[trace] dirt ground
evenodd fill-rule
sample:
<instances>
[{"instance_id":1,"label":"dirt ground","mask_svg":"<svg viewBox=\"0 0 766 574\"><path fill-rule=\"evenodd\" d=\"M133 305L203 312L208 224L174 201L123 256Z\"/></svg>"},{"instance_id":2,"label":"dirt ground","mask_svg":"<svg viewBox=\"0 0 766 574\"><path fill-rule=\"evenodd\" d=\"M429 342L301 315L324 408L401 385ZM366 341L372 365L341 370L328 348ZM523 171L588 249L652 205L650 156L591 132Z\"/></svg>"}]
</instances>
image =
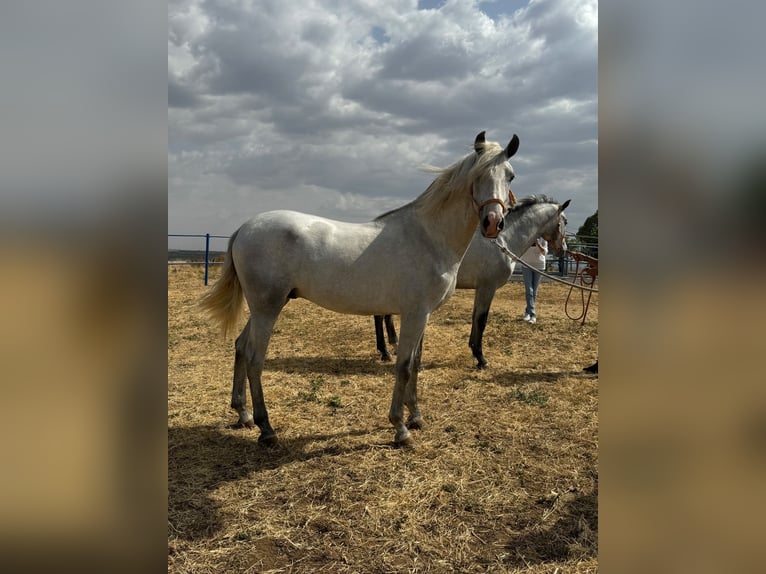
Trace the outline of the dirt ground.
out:
<instances>
[{"instance_id":1,"label":"dirt ground","mask_svg":"<svg viewBox=\"0 0 766 574\"><path fill-rule=\"evenodd\" d=\"M413 434L414 448L393 448L393 430L387 419L393 385L393 363L381 363L376 352L372 318L331 313L305 300L290 301L276 325L264 373L264 395L280 444L271 450L257 444L258 430L230 428L238 416L229 408L233 359L233 337L225 340L195 305L205 290L200 266L168 268L168 539L168 571L176 573L283 572L381 573L424 572L464 572L597 573L598 419L598 377L581 372L598 356L598 294L593 296L585 325L568 319L563 308L570 289L557 283L542 283L538 295L538 324L521 322L524 305L522 283L510 283L499 291L493 303L483 345L490 368L479 372L467 346L474 291L459 291L432 316L426 332L418 391L426 426ZM570 302L570 313L581 310L577 291Z\"/></svg>"}]
</instances>

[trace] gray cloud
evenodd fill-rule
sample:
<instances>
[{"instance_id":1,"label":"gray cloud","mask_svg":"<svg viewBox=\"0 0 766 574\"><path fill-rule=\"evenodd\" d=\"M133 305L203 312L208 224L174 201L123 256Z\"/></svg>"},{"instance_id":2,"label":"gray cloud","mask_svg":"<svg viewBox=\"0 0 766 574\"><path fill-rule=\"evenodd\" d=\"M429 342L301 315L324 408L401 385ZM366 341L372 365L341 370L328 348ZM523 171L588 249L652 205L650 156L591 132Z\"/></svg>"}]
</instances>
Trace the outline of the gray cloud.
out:
<instances>
[{"instance_id":1,"label":"gray cloud","mask_svg":"<svg viewBox=\"0 0 766 574\"><path fill-rule=\"evenodd\" d=\"M170 72L168 75L168 108L191 108L196 107L201 103L201 99L193 90L182 84Z\"/></svg>"},{"instance_id":2,"label":"gray cloud","mask_svg":"<svg viewBox=\"0 0 766 574\"><path fill-rule=\"evenodd\" d=\"M421 193L431 180L416 168L423 163L447 165L467 153L477 132L487 130L489 138L505 143L517 132L523 142L513 165L517 172L516 195L565 192L572 198L572 214L582 212L582 220L597 209L597 34L594 1L543 0L526 7L522 2L482 4L469 0L450 0L437 9L418 10L413 2L401 0L380 5L360 0L351 8L334 0L317 0L296 5L274 0L259 2L257 11L239 3L187 0L169 5L169 204L171 232L231 232L247 217L263 210L291 205L300 210L348 220L366 220ZM582 222L570 216L572 227Z\"/></svg>"}]
</instances>

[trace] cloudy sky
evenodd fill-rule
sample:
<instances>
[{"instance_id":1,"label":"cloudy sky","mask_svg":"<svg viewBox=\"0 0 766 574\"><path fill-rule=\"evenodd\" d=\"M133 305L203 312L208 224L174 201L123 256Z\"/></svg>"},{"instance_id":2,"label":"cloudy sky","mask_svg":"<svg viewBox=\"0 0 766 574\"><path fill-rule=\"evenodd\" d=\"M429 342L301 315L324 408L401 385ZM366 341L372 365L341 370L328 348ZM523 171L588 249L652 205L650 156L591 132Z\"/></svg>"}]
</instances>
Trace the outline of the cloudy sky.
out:
<instances>
[{"instance_id":1,"label":"cloudy sky","mask_svg":"<svg viewBox=\"0 0 766 574\"><path fill-rule=\"evenodd\" d=\"M231 234L248 217L270 209L287 208L348 221L365 221L414 198L426 189L432 177L417 168L423 164L447 166L468 153L478 131L487 130L487 138L505 145L515 132L521 138L520 152L511 160L517 175L512 188L517 196L545 193L563 201L570 198L569 227L573 232L597 209L598 9L596 0L302 0L170 0L169 5L168 56L168 107L169 233Z\"/></svg>"}]
</instances>

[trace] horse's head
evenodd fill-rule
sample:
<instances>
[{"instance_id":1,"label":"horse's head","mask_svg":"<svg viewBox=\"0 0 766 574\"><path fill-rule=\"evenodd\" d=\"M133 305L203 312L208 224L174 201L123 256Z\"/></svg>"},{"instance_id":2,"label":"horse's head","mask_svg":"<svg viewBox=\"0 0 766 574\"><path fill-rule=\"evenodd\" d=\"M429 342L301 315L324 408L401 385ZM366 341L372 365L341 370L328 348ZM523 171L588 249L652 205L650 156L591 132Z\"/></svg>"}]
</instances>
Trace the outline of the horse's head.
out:
<instances>
[{"instance_id":1,"label":"horse's head","mask_svg":"<svg viewBox=\"0 0 766 574\"><path fill-rule=\"evenodd\" d=\"M474 147L477 156L473 170L474 176L471 187L471 193L479 219L481 232L485 237L496 238L504 226L504 216L510 206L515 205L515 198L510 189L510 183L515 176L514 170L507 160L517 152L519 145L519 138L515 134L505 149L501 148L498 144L485 141L485 132L483 131L476 136Z\"/></svg>"},{"instance_id":2,"label":"horse's head","mask_svg":"<svg viewBox=\"0 0 766 574\"><path fill-rule=\"evenodd\" d=\"M541 235L548 243L550 251L557 256L562 254L567 250L566 237L566 229L567 219L563 211L569 206L571 200L567 200L563 204L559 205L555 214L545 226Z\"/></svg>"}]
</instances>

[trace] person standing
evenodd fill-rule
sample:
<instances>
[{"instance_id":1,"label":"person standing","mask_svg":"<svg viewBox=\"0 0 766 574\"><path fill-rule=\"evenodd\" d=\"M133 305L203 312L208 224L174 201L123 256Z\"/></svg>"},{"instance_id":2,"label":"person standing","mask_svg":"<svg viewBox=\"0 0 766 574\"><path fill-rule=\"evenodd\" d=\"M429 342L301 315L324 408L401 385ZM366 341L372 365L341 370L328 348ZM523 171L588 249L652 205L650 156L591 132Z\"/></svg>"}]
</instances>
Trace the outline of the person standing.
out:
<instances>
[{"instance_id":1,"label":"person standing","mask_svg":"<svg viewBox=\"0 0 766 574\"><path fill-rule=\"evenodd\" d=\"M544 271L548 249L546 240L542 238L538 238L532 246L521 256L521 260L532 268L526 266L522 266L522 272L525 289L526 308L523 320L532 324L536 323L536 317L535 304L538 287L541 279L541 275L537 270Z\"/></svg>"}]
</instances>

